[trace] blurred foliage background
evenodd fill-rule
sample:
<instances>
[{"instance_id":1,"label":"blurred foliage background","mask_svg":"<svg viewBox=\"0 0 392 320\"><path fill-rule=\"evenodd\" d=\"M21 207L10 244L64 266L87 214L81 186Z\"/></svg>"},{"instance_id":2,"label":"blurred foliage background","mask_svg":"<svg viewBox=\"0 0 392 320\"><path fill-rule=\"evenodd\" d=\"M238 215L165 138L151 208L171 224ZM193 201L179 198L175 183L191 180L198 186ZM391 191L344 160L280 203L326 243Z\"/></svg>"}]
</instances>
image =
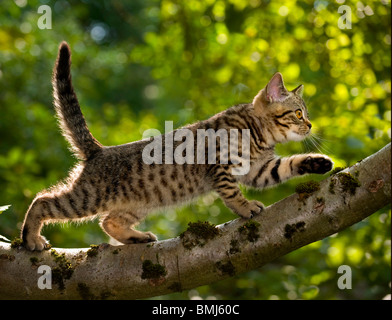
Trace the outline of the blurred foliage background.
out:
<instances>
[{"instance_id":1,"label":"blurred foliage background","mask_svg":"<svg viewBox=\"0 0 392 320\"><path fill-rule=\"evenodd\" d=\"M0 11L0 205L13 205L0 215L0 234L12 238L18 235L25 212L36 193L64 178L76 161L69 152L56 124L52 103L51 74L59 42L67 40L73 51L73 82L90 129L96 138L106 145L120 144L140 139L145 129L156 128L164 132L164 120L172 120L177 127L208 117L236 103L250 102L276 71L282 71L288 90L304 83L304 94L315 130L314 137L303 143L291 143L279 146L278 150L281 155L310 151L323 152L332 157L336 166L351 165L386 145L391 140L391 0L361 2L340 0L335 1L189 0L136 0L130 1L108 0L99 1L87 0L3 0ZM391 259L390 225L391 215L389 206L343 232L304 247L261 268L214 284L159 298L174 299L381 299L390 293ZM153 213L141 224L140 229L153 231L161 239L179 236L190 221L205 220L218 224L236 218L212 193L187 206ZM108 241L96 221L80 225L68 224L45 227L44 233L56 247L81 247ZM294 186L303 180L298 179L273 189L262 191L246 190L248 198L258 199L268 205L294 192ZM353 290L339 290L337 286L337 268L343 264L350 265L353 273ZM36 12L41 4L51 7L52 29L40 29L36 23L44 15ZM352 29L340 29L337 23L342 14L337 11L342 4L351 8ZM312 176L304 180L324 178Z\"/></svg>"}]
</instances>

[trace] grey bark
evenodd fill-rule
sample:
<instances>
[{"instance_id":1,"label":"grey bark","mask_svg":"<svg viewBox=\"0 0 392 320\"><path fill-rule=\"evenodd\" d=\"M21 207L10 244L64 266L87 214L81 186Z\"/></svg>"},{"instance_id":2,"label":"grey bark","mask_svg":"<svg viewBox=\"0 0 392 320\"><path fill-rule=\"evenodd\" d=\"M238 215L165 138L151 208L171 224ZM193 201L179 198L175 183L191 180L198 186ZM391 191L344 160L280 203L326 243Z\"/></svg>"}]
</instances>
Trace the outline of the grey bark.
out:
<instances>
[{"instance_id":1,"label":"grey bark","mask_svg":"<svg viewBox=\"0 0 392 320\"><path fill-rule=\"evenodd\" d=\"M237 219L218 226L218 234L211 239L199 239L187 231L184 236L148 244L142 244L115 246L104 244L94 249L65 249L55 248L56 251L30 252L21 247L14 248L0 237L0 299L137 299L155 296L188 289L207 284L260 267L287 253L336 233L362 220L391 202L391 144L342 172L349 173L361 184L350 189L342 175L336 174L320 182L320 189L307 196L294 194L266 208L264 212L252 219L253 224L243 219ZM37 273L40 265L48 265L52 271L52 289L39 289L38 284L40 277L47 275Z\"/></svg>"}]
</instances>

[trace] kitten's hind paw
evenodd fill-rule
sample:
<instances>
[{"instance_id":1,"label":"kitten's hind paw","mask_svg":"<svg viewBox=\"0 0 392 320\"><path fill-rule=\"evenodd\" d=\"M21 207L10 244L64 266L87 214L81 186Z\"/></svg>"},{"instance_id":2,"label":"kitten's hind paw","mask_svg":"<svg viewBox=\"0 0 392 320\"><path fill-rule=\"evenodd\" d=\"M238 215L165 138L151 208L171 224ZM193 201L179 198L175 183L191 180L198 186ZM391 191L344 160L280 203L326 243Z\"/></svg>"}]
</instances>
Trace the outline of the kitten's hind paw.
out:
<instances>
[{"instance_id":1,"label":"kitten's hind paw","mask_svg":"<svg viewBox=\"0 0 392 320\"><path fill-rule=\"evenodd\" d=\"M135 232L132 236L128 238L124 241L120 241L126 244L144 243L153 242L157 241L159 239L151 232Z\"/></svg>"},{"instance_id":2,"label":"kitten's hind paw","mask_svg":"<svg viewBox=\"0 0 392 320\"><path fill-rule=\"evenodd\" d=\"M49 245L46 240L43 236L37 235L39 236L31 236L27 238L24 242L24 245L28 250L33 251L41 251L47 247Z\"/></svg>"}]
</instances>

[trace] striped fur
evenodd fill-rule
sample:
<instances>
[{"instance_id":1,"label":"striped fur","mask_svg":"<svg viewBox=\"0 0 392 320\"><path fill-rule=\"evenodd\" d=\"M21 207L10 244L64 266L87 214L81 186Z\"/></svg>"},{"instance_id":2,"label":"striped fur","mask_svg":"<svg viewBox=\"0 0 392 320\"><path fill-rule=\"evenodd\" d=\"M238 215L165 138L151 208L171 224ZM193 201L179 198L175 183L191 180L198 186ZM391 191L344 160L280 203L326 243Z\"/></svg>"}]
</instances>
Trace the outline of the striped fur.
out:
<instances>
[{"instance_id":1,"label":"striped fur","mask_svg":"<svg viewBox=\"0 0 392 320\"><path fill-rule=\"evenodd\" d=\"M156 164L145 164L142 157L143 148L151 141L147 139L123 145L104 147L94 138L88 129L71 83L70 66L70 49L64 41L60 46L53 76L53 81L55 105L61 129L76 155L81 161L71 172L66 181L40 193L35 197L26 214L21 233L25 246L31 250L42 250L47 240L39 234L44 224L62 221L81 220L100 215L102 229L110 236L125 244L154 241L158 238L150 232L137 231L133 227L151 211L158 208L179 204L211 191L216 191L229 209L244 218L249 218L263 209L262 203L245 199L239 188L239 183L261 189L284 181L292 177L309 173L324 173L332 169L332 161L326 156L319 154L305 154L282 158L275 155L274 148L275 144L293 140L301 140L309 134L311 126L308 119L306 107L301 97L303 87L301 86L289 92L284 86L281 74L275 74L265 88L258 93L252 103L234 106L206 120L187 126L195 135L197 129L229 130L238 128L238 151L242 151L241 138L243 129L250 129L250 170L246 175L232 175L232 168L236 166L230 158L227 164L220 164L220 138L217 142L216 164ZM222 151L228 153L228 146L222 145ZM163 143L169 135L162 135ZM175 148L182 142L175 142ZM205 157L209 156L205 147ZM297 116L300 109L302 117Z\"/></svg>"},{"instance_id":2,"label":"striped fur","mask_svg":"<svg viewBox=\"0 0 392 320\"><path fill-rule=\"evenodd\" d=\"M73 151L80 160L86 160L94 156L93 155L101 150L102 146L92 135L87 127L85 120L81 111L77 97L72 86L70 70L71 62L71 55L69 47L67 43L63 42L60 46L59 52L53 74L53 86L55 107L56 111L64 137L68 140Z\"/></svg>"}]
</instances>

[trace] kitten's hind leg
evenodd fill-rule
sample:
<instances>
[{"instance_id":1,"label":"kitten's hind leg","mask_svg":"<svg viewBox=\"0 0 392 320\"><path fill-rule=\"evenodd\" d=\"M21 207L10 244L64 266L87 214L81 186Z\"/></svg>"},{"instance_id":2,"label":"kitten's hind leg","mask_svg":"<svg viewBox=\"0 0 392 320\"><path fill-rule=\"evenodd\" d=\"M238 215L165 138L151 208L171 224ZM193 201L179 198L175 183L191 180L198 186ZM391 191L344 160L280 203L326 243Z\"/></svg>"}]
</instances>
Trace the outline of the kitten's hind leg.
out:
<instances>
[{"instance_id":1,"label":"kitten's hind leg","mask_svg":"<svg viewBox=\"0 0 392 320\"><path fill-rule=\"evenodd\" d=\"M21 236L24 244L27 249L40 251L44 249L46 245L46 239L40 235L42 227L45 224L56 222L65 222L78 220L82 220L97 213L97 209L88 203L90 193L82 188L74 186L72 190L64 192L58 191L41 193L33 201L28 210L22 227ZM85 197L79 197L82 193Z\"/></svg>"},{"instance_id":2,"label":"kitten's hind leg","mask_svg":"<svg viewBox=\"0 0 392 320\"><path fill-rule=\"evenodd\" d=\"M140 243L144 243L156 241L157 237L153 233L149 232L142 232L131 228L136 225L141 219L134 213L129 211L127 212L112 211L106 216L102 219L100 225L108 235L112 237L118 241L125 244Z\"/></svg>"},{"instance_id":3,"label":"kitten's hind leg","mask_svg":"<svg viewBox=\"0 0 392 320\"><path fill-rule=\"evenodd\" d=\"M37 197L31 204L27 213L23 224L21 233L21 237L26 248L33 251L33 250L42 251L46 244L46 239L40 235L40 232L45 220L47 219L48 208L50 200L50 198L44 197Z\"/></svg>"}]
</instances>

